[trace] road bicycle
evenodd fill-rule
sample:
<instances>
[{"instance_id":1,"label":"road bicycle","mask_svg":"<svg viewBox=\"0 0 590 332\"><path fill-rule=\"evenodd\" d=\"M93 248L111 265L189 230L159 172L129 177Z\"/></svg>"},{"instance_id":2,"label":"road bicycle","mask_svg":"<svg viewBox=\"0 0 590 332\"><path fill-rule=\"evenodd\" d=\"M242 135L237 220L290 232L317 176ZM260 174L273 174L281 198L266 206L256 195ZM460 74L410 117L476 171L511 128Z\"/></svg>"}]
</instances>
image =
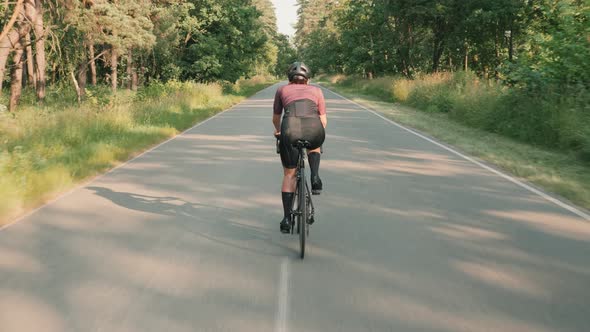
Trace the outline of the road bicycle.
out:
<instances>
[{"instance_id":1,"label":"road bicycle","mask_svg":"<svg viewBox=\"0 0 590 332\"><path fill-rule=\"evenodd\" d=\"M296 188L291 211L291 234L294 234L295 228L299 236L300 248L300 258L304 260L305 252L306 237L309 237L309 226L315 222L314 216L315 210L311 196L310 186L305 175L305 162L307 158L307 151L310 146L310 142L303 140L299 140L292 144L299 152L299 157L296 170ZM277 137L277 153L280 153L280 148L279 137Z\"/></svg>"}]
</instances>

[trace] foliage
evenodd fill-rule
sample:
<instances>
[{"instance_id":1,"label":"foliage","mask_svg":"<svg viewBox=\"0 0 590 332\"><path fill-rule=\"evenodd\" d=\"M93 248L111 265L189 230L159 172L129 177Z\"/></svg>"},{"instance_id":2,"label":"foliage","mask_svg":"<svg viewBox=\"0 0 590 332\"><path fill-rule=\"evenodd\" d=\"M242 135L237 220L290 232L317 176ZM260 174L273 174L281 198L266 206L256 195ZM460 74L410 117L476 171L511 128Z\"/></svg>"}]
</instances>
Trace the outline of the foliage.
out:
<instances>
[{"instance_id":1,"label":"foliage","mask_svg":"<svg viewBox=\"0 0 590 332\"><path fill-rule=\"evenodd\" d=\"M536 145L572 151L582 159L590 160L590 60L590 4L582 0L491 1L479 0L427 0L416 2L401 0L327 1L301 0L300 22L313 22L308 26L300 26L298 32L300 53L304 61L311 63L314 70L334 74L346 73L348 77L339 80L342 86L354 87L360 92L373 95L385 100L396 100L432 113L445 113L456 121Z\"/></svg>"},{"instance_id":2,"label":"foliage","mask_svg":"<svg viewBox=\"0 0 590 332\"><path fill-rule=\"evenodd\" d=\"M291 44L287 35L278 34L275 41L278 48L278 56L276 64L273 73L278 77L286 78L287 67L298 59L298 58L296 49Z\"/></svg>"},{"instance_id":3,"label":"foliage","mask_svg":"<svg viewBox=\"0 0 590 332\"><path fill-rule=\"evenodd\" d=\"M589 81L590 64L588 35L590 27L588 16L589 8L587 1L573 0L550 0L528 1L501 0L495 1L473 0L466 1L450 0L427 0L416 2L401 0L377 1L373 0L355 1L350 0L334 1L306 0L300 2L301 7L296 40L301 56L319 72L359 74L369 77L384 75L402 75L409 77L429 72L450 71L469 69L486 78L501 78L500 74L523 83L528 80L522 77L532 74L525 70L533 71L543 82L555 81L560 84L572 85Z\"/></svg>"},{"instance_id":4,"label":"foliage","mask_svg":"<svg viewBox=\"0 0 590 332\"><path fill-rule=\"evenodd\" d=\"M124 60L118 63L117 76L121 86L130 81L129 75L135 70L138 74L139 84L146 84L153 80L194 80L202 82L226 81L233 83L241 77L274 73L279 57L279 43L274 8L270 0L122 0L118 1L100 0L87 1L75 0L52 0L44 2L48 44L47 55L49 84L61 84L68 81L72 90L71 74L86 75L89 64L95 64L98 82L109 83L112 78L113 53ZM90 46L94 48L94 54L89 53Z\"/></svg>"},{"instance_id":5,"label":"foliage","mask_svg":"<svg viewBox=\"0 0 590 332\"><path fill-rule=\"evenodd\" d=\"M570 151L583 160L590 161L590 118L588 109L579 105L589 105L587 96L583 99L567 96L557 99L537 95L523 89L506 87L500 83L479 78L474 72L459 72L454 74L450 73L438 73L418 76L414 79L388 76L370 80L357 76L348 76L322 77L322 79L367 95L371 95L385 101L395 101L431 113L446 113L450 119L469 126L515 139L527 143L548 148Z\"/></svg>"},{"instance_id":6,"label":"foliage","mask_svg":"<svg viewBox=\"0 0 590 332\"><path fill-rule=\"evenodd\" d=\"M566 149L549 149L541 147L537 147L476 128L464 125L450 118L450 113L438 113L426 112L402 105L379 101L372 97L360 95L356 89L333 85L343 79L341 75L323 78L331 88L399 123L416 129L460 149L468 154L487 161L504 170L518 177L565 198L582 207L590 208L590 178L589 165Z\"/></svg>"},{"instance_id":7,"label":"foliage","mask_svg":"<svg viewBox=\"0 0 590 332\"><path fill-rule=\"evenodd\" d=\"M268 39L265 33L263 24L257 20L261 13L253 6L249 0L192 0L193 7L189 13L195 20L198 27L191 27L192 32L181 57L181 68L183 68L183 78L208 82L220 80L235 82L239 77L253 75L258 57L258 52L262 51L269 52L264 47Z\"/></svg>"}]
</instances>

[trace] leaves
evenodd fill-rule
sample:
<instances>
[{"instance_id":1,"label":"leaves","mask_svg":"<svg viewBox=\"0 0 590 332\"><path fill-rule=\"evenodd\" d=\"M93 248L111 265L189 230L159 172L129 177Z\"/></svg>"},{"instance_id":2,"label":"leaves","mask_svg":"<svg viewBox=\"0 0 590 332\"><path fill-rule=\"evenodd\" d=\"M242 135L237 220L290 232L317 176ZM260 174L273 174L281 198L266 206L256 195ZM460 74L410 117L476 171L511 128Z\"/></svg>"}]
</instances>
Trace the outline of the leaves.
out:
<instances>
[{"instance_id":1,"label":"leaves","mask_svg":"<svg viewBox=\"0 0 590 332\"><path fill-rule=\"evenodd\" d=\"M203 81L235 81L244 76L274 72L279 56L279 46L274 8L270 0L98 0L90 1L72 0L53 0L47 2L48 26L53 27L49 33L50 46L48 57L52 77L66 81L71 77L70 73L91 60L86 50L89 45L94 46L98 74L107 82L111 76L110 62L107 58L113 49L119 57L133 52L132 61L122 61L119 71L123 80L128 80L130 76L124 74L131 65L141 72L146 80L156 79L165 80L179 79Z\"/></svg>"}]
</instances>

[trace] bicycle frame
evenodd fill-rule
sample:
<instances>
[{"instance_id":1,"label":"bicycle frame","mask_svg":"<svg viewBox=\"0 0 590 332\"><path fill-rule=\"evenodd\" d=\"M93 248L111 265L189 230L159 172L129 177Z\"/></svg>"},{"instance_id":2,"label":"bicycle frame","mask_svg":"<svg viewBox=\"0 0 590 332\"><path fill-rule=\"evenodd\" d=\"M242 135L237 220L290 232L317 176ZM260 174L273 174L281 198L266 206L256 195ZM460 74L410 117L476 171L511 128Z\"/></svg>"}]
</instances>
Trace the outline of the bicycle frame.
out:
<instances>
[{"instance_id":1,"label":"bicycle frame","mask_svg":"<svg viewBox=\"0 0 590 332\"><path fill-rule=\"evenodd\" d=\"M300 256L303 260L305 253L305 239L309 234L309 227L312 222L313 224L315 209L312 202L310 188L305 175L305 163L308 151L306 147L307 142L303 141L298 141L296 145L299 154L296 171L296 189L291 208L291 234L293 234L295 230L295 224L297 221L297 233L299 234L300 242ZM277 138L276 149L277 153L280 153L280 148L279 137L275 136Z\"/></svg>"},{"instance_id":2,"label":"bicycle frame","mask_svg":"<svg viewBox=\"0 0 590 332\"><path fill-rule=\"evenodd\" d=\"M301 212L298 207L302 198L305 199L305 195L301 195L301 188L300 184L302 176L304 176L305 162L307 155L307 149L303 147L298 147L299 153L296 175L296 186L295 195L293 200L291 209L293 218L291 220L293 226L294 226L295 222L295 217L301 216ZM291 233L294 234L294 227L291 228ZM305 180L305 186L307 190L307 183ZM298 231L299 233L299 224L298 226Z\"/></svg>"},{"instance_id":3,"label":"bicycle frame","mask_svg":"<svg viewBox=\"0 0 590 332\"><path fill-rule=\"evenodd\" d=\"M302 196L300 194L301 190L300 185L301 178L304 174L305 165L305 161L307 158L307 152L308 152L306 148L301 147L299 150L299 157L296 176L296 186L295 195L291 206L292 216L295 217L299 216L301 213L297 207L299 204L299 200ZM310 205L310 211L308 211L308 220L314 218L315 209L311 198L311 194L307 180L305 180L305 194L303 197L307 199ZM295 218L292 218L292 226L294 226ZM294 227L292 227L291 232L293 235Z\"/></svg>"}]
</instances>

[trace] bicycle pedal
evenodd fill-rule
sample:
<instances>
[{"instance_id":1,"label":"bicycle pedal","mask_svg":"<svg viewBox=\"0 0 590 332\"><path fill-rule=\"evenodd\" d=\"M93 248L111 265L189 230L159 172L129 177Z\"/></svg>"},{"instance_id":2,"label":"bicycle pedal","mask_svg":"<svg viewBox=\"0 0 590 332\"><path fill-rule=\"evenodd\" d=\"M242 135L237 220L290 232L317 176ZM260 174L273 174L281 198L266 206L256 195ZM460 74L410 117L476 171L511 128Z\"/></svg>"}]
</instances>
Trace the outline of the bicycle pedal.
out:
<instances>
[{"instance_id":1,"label":"bicycle pedal","mask_svg":"<svg viewBox=\"0 0 590 332\"><path fill-rule=\"evenodd\" d=\"M321 190L312 190L312 195L319 195L321 194Z\"/></svg>"},{"instance_id":2,"label":"bicycle pedal","mask_svg":"<svg viewBox=\"0 0 590 332\"><path fill-rule=\"evenodd\" d=\"M315 218L312 216L311 215L308 221L308 224L311 225L315 222Z\"/></svg>"}]
</instances>

